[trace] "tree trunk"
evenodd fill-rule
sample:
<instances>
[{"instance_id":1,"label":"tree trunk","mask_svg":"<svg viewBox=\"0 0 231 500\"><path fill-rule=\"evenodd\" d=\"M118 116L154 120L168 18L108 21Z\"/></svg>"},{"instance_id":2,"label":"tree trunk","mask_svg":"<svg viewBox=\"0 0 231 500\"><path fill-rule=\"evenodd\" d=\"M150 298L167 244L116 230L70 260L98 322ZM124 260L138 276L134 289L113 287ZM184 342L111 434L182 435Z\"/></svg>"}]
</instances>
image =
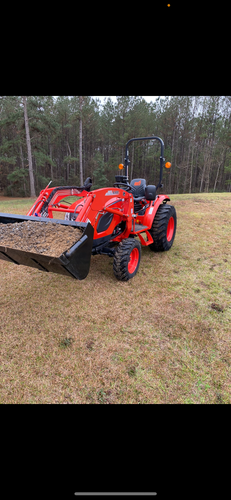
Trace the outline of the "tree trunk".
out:
<instances>
[{"instance_id":1,"label":"tree trunk","mask_svg":"<svg viewBox=\"0 0 231 500\"><path fill-rule=\"evenodd\" d=\"M207 174L206 172L205 188L205 192L208 192L209 190L209 184L210 176L211 164L212 160L210 155L208 161Z\"/></svg>"},{"instance_id":2,"label":"tree trunk","mask_svg":"<svg viewBox=\"0 0 231 500\"><path fill-rule=\"evenodd\" d=\"M53 168L52 164L50 164L51 172L51 180L53 180ZM52 145L50 142L50 156L52 162Z\"/></svg>"},{"instance_id":3,"label":"tree trunk","mask_svg":"<svg viewBox=\"0 0 231 500\"><path fill-rule=\"evenodd\" d=\"M21 143L19 147L20 151L20 156L22 165L22 169L24 169L23 153L22 148L22 147ZM23 179L23 184L24 194L26 197L26 191L25 176Z\"/></svg>"},{"instance_id":4,"label":"tree trunk","mask_svg":"<svg viewBox=\"0 0 231 500\"><path fill-rule=\"evenodd\" d=\"M187 159L187 164L185 172L185 177L184 182L183 193L186 193L187 179L188 175L189 163L190 154L191 140L190 140Z\"/></svg>"},{"instance_id":5,"label":"tree trunk","mask_svg":"<svg viewBox=\"0 0 231 500\"><path fill-rule=\"evenodd\" d=\"M220 158L217 163L218 167L217 169L216 176L214 184L213 192L215 192L216 188L219 175L220 171L220 168L222 164L225 160L226 150L224 147L221 154L221 158Z\"/></svg>"},{"instance_id":6,"label":"tree trunk","mask_svg":"<svg viewBox=\"0 0 231 500\"><path fill-rule=\"evenodd\" d=\"M67 181L69 180L70 170L70 164L68 161L67 166ZM71 156L71 150L67 139L67 146L69 154L70 158Z\"/></svg>"},{"instance_id":7,"label":"tree trunk","mask_svg":"<svg viewBox=\"0 0 231 500\"><path fill-rule=\"evenodd\" d=\"M202 187L204 179L205 166L205 162L204 164L201 178L200 187L199 193L200 192L201 194L202 188Z\"/></svg>"},{"instance_id":8,"label":"tree trunk","mask_svg":"<svg viewBox=\"0 0 231 500\"><path fill-rule=\"evenodd\" d=\"M80 109L80 119L79 136L79 151L80 169L80 186L84 185L83 184L83 175L82 158L82 96L79 97Z\"/></svg>"},{"instance_id":9,"label":"tree trunk","mask_svg":"<svg viewBox=\"0 0 231 500\"><path fill-rule=\"evenodd\" d=\"M76 131L74 127L74 157L76 157ZM74 160L74 176L76 176L76 160Z\"/></svg>"},{"instance_id":10,"label":"tree trunk","mask_svg":"<svg viewBox=\"0 0 231 500\"><path fill-rule=\"evenodd\" d=\"M172 166L173 163L174 148L175 136L175 126L174 124L173 138L171 148L171 156L170 160ZM173 174L172 169L173 167L170 168L169 185L169 192L171 195L172 191L172 172ZM173 189L174 191L174 187L173 185Z\"/></svg>"},{"instance_id":11,"label":"tree trunk","mask_svg":"<svg viewBox=\"0 0 231 500\"><path fill-rule=\"evenodd\" d=\"M26 133L26 137L28 156L29 168L30 188L30 196L32 197L36 197L34 179L33 168L32 163L31 144L29 131L29 127L27 111L27 103L26 96L23 96L24 113L25 125Z\"/></svg>"},{"instance_id":12,"label":"tree trunk","mask_svg":"<svg viewBox=\"0 0 231 500\"><path fill-rule=\"evenodd\" d=\"M190 181L189 189L189 193L191 193L192 184L193 170L193 159L194 147L192 147L192 155L191 166Z\"/></svg>"},{"instance_id":13,"label":"tree trunk","mask_svg":"<svg viewBox=\"0 0 231 500\"><path fill-rule=\"evenodd\" d=\"M218 161L218 166L216 175L216 179L215 180L213 192L215 192L218 178L219 174L220 168L221 165L223 160L219 162Z\"/></svg>"},{"instance_id":14,"label":"tree trunk","mask_svg":"<svg viewBox=\"0 0 231 500\"><path fill-rule=\"evenodd\" d=\"M134 141L133 143L132 150L132 155L131 168L130 183L133 178L133 172L134 156Z\"/></svg>"},{"instance_id":15,"label":"tree trunk","mask_svg":"<svg viewBox=\"0 0 231 500\"><path fill-rule=\"evenodd\" d=\"M207 167L206 169L205 186L205 192L208 192L209 188L210 173L212 158L213 140L209 140L208 143L208 154L206 163Z\"/></svg>"},{"instance_id":16,"label":"tree trunk","mask_svg":"<svg viewBox=\"0 0 231 500\"><path fill-rule=\"evenodd\" d=\"M195 192L199 186L197 182L198 178L199 179L198 175L199 169L198 165L199 147L198 148L196 144L195 146L196 150L195 167L195 174L192 176L194 177L192 183L192 191Z\"/></svg>"},{"instance_id":17,"label":"tree trunk","mask_svg":"<svg viewBox=\"0 0 231 500\"><path fill-rule=\"evenodd\" d=\"M206 170L207 166L207 162L209 157L209 151L208 153L209 147L209 140L205 145L203 150L204 154L204 161L202 173L200 187L200 193L202 192L202 188L204 180Z\"/></svg>"},{"instance_id":18,"label":"tree trunk","mask_svg":"<svg viewBox=\"0 0 231 500\"><path fill-rule=\"evenodd\" d=\"M22 149L22 147L21 143L19 147L20 149L20 155L22 167L23 170L24 168L23 153Z\"/></svg>"}]
</instances>

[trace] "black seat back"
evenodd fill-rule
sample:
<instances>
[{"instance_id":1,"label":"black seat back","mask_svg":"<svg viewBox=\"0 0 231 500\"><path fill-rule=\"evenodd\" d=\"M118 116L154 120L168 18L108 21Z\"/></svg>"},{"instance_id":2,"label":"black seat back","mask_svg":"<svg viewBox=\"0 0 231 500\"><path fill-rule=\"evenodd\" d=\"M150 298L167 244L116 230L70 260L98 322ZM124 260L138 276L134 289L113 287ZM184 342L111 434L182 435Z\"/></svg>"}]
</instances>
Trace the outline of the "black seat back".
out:
<instances>
[{"instance_id":1,"label":"black seat back","mask_svg":"<svg viewBox=\"0 0 231 500\"><path fill-rule=\"evenodd\" d=\"M141 199L145 197L145 193L146 181L145 179L133 179L130 183L131 189L134 199L136 199L138 202L137 198Z\"/></svg>"}]
</instances>

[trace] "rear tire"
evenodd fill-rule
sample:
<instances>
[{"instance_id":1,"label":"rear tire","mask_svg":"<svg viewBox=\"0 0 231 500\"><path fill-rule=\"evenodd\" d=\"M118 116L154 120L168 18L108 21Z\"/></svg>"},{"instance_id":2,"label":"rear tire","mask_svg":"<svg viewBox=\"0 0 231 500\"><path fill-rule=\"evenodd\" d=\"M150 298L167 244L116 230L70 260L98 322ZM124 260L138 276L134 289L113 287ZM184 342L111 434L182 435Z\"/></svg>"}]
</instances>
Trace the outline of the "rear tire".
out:
<instances>
[{"instance_id":1,"label":"rear tire","mask_svg":"<svg viewBox=\"0 0 231 500\"><path fill-rule=\"evenodd\" d=\"M113 265L113 269L115 277L119 280L123 281L127 281L133 278L138 271L141 255L141 245L139 241L132 238L128 238L121 241L118 246L115 252Z\"/></svg>"},{"instance_id":2,"label":"rear tire","mask_svg":"<svg viewBox=\"0 0 231 500\"><path fill-rule=\"evenodd\" d=\"M177 219L175 207L168 205L163 204L159 206L154 219L152 227L149 231L154 241L149 247L153 251L168 251L171 247L173 243L175 236L177 221Z\"/></svg>"}]
</instances>

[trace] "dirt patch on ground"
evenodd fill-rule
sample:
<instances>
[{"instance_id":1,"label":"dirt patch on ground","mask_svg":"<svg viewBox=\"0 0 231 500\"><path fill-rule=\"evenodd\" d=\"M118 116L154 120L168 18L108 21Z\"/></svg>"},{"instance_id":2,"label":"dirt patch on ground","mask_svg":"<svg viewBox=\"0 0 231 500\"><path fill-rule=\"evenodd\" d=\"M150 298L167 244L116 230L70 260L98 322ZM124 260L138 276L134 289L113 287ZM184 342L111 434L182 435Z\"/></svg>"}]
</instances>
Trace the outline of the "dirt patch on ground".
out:
<instances>
[{"instance_id":1,"label":"dirt patch on ground","mask_svg":"<svg viewBox=\"0 0 231 500\"><path fill-rule=\"evenodd\" d=\"M79 228L71 226L66 226L61 224L41 222L26 221L18 223L0 224L0 246L3 246L35 253L38 253L54 257L58 257L76 243L81 237L83 233Z\"/></svg>"}]
</instances>

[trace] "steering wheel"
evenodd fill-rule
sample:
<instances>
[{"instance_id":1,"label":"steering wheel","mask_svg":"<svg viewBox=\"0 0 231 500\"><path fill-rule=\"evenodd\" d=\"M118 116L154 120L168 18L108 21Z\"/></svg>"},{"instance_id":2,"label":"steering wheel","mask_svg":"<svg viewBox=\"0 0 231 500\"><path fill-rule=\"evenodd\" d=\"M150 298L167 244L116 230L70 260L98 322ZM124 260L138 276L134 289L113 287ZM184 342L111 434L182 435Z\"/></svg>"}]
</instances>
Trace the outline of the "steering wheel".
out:
<instances>
[{"instance_id":1,"label":"steering wheel","mask_svg":"<svg viewBox=\"0 0 231 500\"><path fill-rule=\"evenodd\" d=\"M113 186L114 188L114 186L118 187L117 186L119 187L120 185L122 186L126 186L124 187L128 188L123 190L129 191L131 190L131 186L125 183L119 182L118 183L114 183Z\"/></svg>"}]
</instances>

